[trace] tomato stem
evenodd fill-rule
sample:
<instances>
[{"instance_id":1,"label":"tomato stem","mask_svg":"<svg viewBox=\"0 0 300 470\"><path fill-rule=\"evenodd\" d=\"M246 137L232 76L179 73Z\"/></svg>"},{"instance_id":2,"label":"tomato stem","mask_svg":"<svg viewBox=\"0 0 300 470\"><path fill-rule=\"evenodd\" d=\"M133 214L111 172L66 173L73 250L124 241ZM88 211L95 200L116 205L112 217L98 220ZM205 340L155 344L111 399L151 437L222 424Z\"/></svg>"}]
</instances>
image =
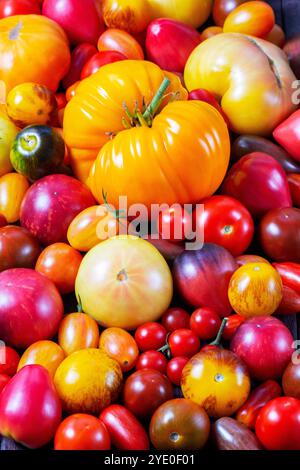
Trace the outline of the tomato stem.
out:
<instances>
[{"instance_id":1,"label":"tomato stem","mask_svg":"<svg viewBox=\"0 0 300 470\"><path fill-rule=\"evenodd\" d=\"M167 77L165 77L159 88L156 93L151 102L148 106L146 110L143 115L144 120L147 122L148 126L150 126L153 118L161 105L162 102L165 96L165 94L171 82Z\"/></svg>"},{"instance_id":2,"label":"tomato stem","mask_svg":"<svg viewBox=\"0 0 300 470\"><path fill-rule=\"evenodd\" d=\"M222 322L216 338L213 342L208 345L210 346L219 346L223 333L228 321L228 318L224 318Z\"/></svg>"}]
</instances>

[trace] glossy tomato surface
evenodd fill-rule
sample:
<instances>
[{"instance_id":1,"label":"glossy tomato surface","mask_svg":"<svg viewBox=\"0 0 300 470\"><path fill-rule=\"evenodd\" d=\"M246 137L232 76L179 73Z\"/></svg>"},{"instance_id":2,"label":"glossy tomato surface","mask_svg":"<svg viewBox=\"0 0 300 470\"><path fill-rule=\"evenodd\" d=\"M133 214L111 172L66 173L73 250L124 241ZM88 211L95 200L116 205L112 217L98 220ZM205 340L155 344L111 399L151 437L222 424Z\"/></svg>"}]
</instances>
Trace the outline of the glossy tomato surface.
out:
<instances>
[{"instance_id":1,"label":"glossy tomato surface","mask_svg":"<svg viewBox=\"0 0 300 470\"><path fill-rule=\"evenodd\" d=\"M95 450L102 451L110 449L110 438L109 433L104 424L94 416L86 414L75 414L66 418L59 426L56 432L54 440L54 450Z\"/></svg>"},{"instance_id":2,"label":"glossy tomato surface","mask_svg":"<svg viewBox=\"0 0 300 470\"><path fill-rule=\"evenodd\" d=\"M106 352L108 356L117 361L120 365L123 372L127 372L134 367L138 357L139 353L138 346L133 336L126 331L120 328L106 328L101 334L99 344L99 348Z\"/></svg>"},{"instance_id":3,"label":"glossy tomato surface","mask_svg":"<svg viewBox=\"0 0 300 470\"><path fill-rule=\"evenodd\" d=\"M37 259L40 253L41 248L38 242L32 234L24 228L11 225L6 225L0 229L0 271L15 268L34 268Z\"/></svg>"},{"instance_id":4,"label":"glossy tomato surface","mask_svg":"<svg viewBox=\"0 0 300 470\"><path fill-rule=\"evenodd\" d=\"M75 352L84 349L94 348L98 347L99 341L99 328L97 322L86 314L77 312L67 315L64 317L59 326L58 337L58 342L67 356Z\"/></svg>"}]
</instances>

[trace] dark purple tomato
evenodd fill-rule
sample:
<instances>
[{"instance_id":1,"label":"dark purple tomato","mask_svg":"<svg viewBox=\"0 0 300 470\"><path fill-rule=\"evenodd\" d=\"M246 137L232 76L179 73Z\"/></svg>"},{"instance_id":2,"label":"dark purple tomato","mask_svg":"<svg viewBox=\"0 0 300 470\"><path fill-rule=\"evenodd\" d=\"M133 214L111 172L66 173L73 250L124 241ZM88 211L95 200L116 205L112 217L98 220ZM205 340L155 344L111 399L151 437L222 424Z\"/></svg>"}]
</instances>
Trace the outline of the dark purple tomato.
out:
<instances>
[{"instance_id":1,"label":"dark purple tomato","mask_svg":"<svg viewBox=\"0 0 300 470\"><path fill-rule=\"evenodd\" d=\"M17 268L34 268L37 259L41 251L39 243L31 233L24 228L11 225L7 225L7 226L0 228L0 272L8 269Z\"/></svg>"}]
</instances>

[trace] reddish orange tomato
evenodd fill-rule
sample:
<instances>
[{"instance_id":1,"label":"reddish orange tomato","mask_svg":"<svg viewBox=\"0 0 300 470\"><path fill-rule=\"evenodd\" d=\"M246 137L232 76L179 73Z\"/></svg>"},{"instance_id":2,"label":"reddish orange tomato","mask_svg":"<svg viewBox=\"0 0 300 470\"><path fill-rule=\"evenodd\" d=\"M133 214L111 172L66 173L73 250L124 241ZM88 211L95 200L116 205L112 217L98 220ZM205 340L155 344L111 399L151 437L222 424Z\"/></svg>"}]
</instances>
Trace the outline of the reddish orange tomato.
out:
<instances>
[{"instance_id":1,"label":"reddish orange tomato","mask_svg":"<svg viewBox=\"0 0 300 470\"><path fill-rule=\"evenodd\" d=\"M216 26L210 26L203 30L201 34L202 40L204 40L208 39L213 36L223 33L223 31L222 27Z\"/></svg>"},{"instance_id":2,"label":"reddish orange tomato","mask_svg":"<svg viewBox=\"0 0 300 470\"><path fill-rule=\"evenodd\" d=\"M228 317L227 321L222 334L222 338L226 340L226 341L230 341L239 327L246 319L240 315L237 314L233 314Z\"/></svg>"},{"instance_id":3,"label":"reddish orange tomato","mask_svg":"<svg viewBox=\"0 0 300 470\"><path fill-rule=\"evenodd\" d=\"M271 6L262 1L251 1L243 4L234 9L226 18L223 27L224 33L240 33L263 38L264 37L271 32L275 24L275 15Z\"/></svg>"},{"instance_id":4,"label":"reddish orange tomato","mask_svg":"<svg viewBox=\"0 0 300 470\"><path fill-rule=\"evenodd\" d=\"M67 356L82 349L97 348L99 343L99 330L97 322L87 315L83 313L73 313L64 317L64 318L60 324L58 335L58 343L64 351Z\"/></svg>"},{"instance_id":5,"label":"reddish orange tomato","mask_svg":"<svg viewBox=\"0 0 300 470\"><path fill-rule=\"evenodd\" d=\"M80 82L81 81L77 81L66 90L66 99L68 103L74 96L75 96L77 87L79 86Z\"/></svg>"},{"instance_id":6,"label":"reddish orange tomato","mask_svg":"<svg viewBox=\"0 0 300 470\"><path fill-rule=\"evenodd\" d=\"M18 221L20 217L20 210L22 202L27 191L29 187L29 183L27 179L22 175L17 173L8 173L0 178L0 213L5 216L8 223L14 223Z\"/></svg>"},{"instance_id":7,"label":"reddish orange tomato","mask_svg":"<svg viewBox=\"0 0 300 470\"><path fill-rule=\"evenodd\" d=\"M23 354L20 360L18 367L18 371L24 367L28 365L32 365L36 364L41 365L46 368L52 377L54 377L56 370L61 362L64 360L65 356L64 352L60 346L56 343L52 341L38 341L27 348Z\"/></svg>"},{"instance_id":8,"label":"reddish orange tomato","mask_svg":"<svg viewBox=\"0 0 300 470\"><path fill-rule=\"evenodd\" d=\"M279 25L275 24L271 31L268 34L264 39L276 45L281 48L284 45L285 41L285 34L283 30Z\"/></svg>"},{"instance_id":9,"label":"reddish orange tomato","mask_svg":"<svg viewBox=\"0 0 300 470\"><path fill-rule=\"evenodd\" d=\"M127 331L120 328L108 328L103 331L100 337L99 348L105 351L109 357L116 360L120 365L123 372L126 372L130 370L134 367L138 357L139 353L137 344L135 340Z\"/></svg>"},{"instance_id":10,"label":"reddish orange tomato","mask_svg":"<svg viewBox=\"0 0 300 470\"><path fill-rule=\"evenodd\" d=\"M72 247L64 243L56 243L49 246L43 250L38 259L35 270L43 274L55 284L59 291L63 294L71 293L74 290L76 277L82 260L82 255Z\"/></svg>"},{"instance_id":11,"label":"reddish orange tomato","mask_svg":"<svg viewBox=\"0 0 300 470\"><path fill-rule=\"evenodd\" d=\"M120 29L107 29L100 37L98 43L98 51L117 51L125 55L128 59L139 60L144 60L144 53L142 48L138 41L132 36L127 32Z\"/></svg>"},{"instance_id":12,"label":"reddish orange tomato","mask_svg":"<svg viewBox=\"0 0 300 470\"><path fill-rule=\"evenodd\" d=\"M213 11L213 17L215 24L222 27L224 23L227 16L236 8L243 3L244 3L248 0L214 0Z\"/></svg>"},{"instance_id":13,"label":"reddish orange tomato","mask_svg":"<svg viewBox=\"0 0 300 470\"><path fill-rule=\"evenodd\" d=\"M54 450L92 450L96 451L103 450L110 450L110 436L104 424L100 420L93 416L86 414L75 414L66 418L59 426L56 432L54 442Z\"/></svg>"}]
</instances>

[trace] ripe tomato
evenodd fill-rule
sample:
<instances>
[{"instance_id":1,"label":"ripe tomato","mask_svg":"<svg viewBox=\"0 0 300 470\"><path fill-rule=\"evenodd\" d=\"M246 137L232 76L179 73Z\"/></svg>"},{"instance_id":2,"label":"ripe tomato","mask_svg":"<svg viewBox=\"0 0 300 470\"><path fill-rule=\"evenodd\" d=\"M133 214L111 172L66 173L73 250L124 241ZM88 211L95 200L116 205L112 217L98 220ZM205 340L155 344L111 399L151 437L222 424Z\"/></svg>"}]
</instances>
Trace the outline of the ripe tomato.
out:
<instances>
[{"instance_id":1,"label":"ripe tomato","mask_svg":"<svg viewBox=\"0 0 300 470\"><path fill-rule=\"evenodd\" d=\"M66 99L68 103L74 96L75 96L77 87L79 86L80 82L81 81L77 81L66 90Z\"/></svg>"},{"instance_id":2,"label":"ripe tomato","mask_svg":"<svg viewBox=\"0 0 300 470\"><path fill-rule=\"evenodd\" d=\"M289 397L278 397L268 403L260 412L257 419L255 429L257 436L267 450L300 450L300 400Z\"/></svg>"},{"instance_id":3,"label":"ripe tomato","mask_svg":"<svg viewBox=\"0 0 300 470\"><path fill-rule=\"evenodd\" d=\"M8 346L1 346L0 349L0 374L4 374L9 376L13 376L16 373L19 361L20 361L20 357L18 353L12 348Z\"/></svg>"},{"instance_id":4,"label":"ripe tomato","mask_svg":"<svg viewBox=\"0 0 300 470\"><path fill-rule=\"evenodd\" d=\"M67 356L76 351L83 349L97 348L99 343L99 328L97 322L89 316L83 313L71 313L73 314L66 315L60 324L58 335L58 341Z\"/></svg>"},{"instance_id":5,"label":"ripe tomato","mask_svg":"<svg viewBox=\"0 0 300 470\"><path fill-rule=\"evenodd\" d=\"M87 414L75 414L66 418L59 426L56 432L54 442L54 450L110 450L110 437L108 431L103 423L95 417Z\"/></svg>"},{"instance_id":6,"label":"ripe tomato","mask_svg":"<svg viewBox=\"0 0 300 470\"><path fill-rule=\"evenodd\" d=\"M117 51L100 51L90 58L83 68L81 74L81 80L82 80L97 72L101 67L110 63L126 60L127 58L125 55Z\"/></svg>"},{"instance_id":7,"label":"ripe tomato","mask_svg":"<svg viewBox=\"0 0 300 470\"><path fill-rule=\"evenodd\" d=\"M185 211L183 207L177 205L160 212L157 223L159 233L164 240L169 240L173 242L179 242L184 240L188 237L190 233L192 228L191 217L189 213Z\"/></svg>"},{"instance_id":8,"label":"ripe tomato","mask_svg":"<svg viewBox=\"0 0 300 470\"><path fill-rule=\"evenodd\" d=\"M99 348L105 351L109 357L116 360L120 365L123 372L127 372L134 367L138 357L139 353L137 344L135 340L127 331L120 328L107 328L101 333L99 344Z\"/></svg>"},{"instance_id":9,"label":"ripe tomato","mask_svg":"<svg viewBox=\"0 0 300 470\"><path fill-rule=\"evenodd\" d=\"M300 206L300 174L299 174L292 173L287 175L288 180L291 193L293 202L293 205L299 208Z\"/></svg>"},{"instance_id":10,"label":"ripe tomato","mask_svg":"<svg viewBox=\"0 0 300 470\"><path fill-rule=\"evenodd\" d=\"M184 357L179 357L181 356L173 358L169 361L169 362L167 366L167 376L172 383L177 386L180 386L182 376L182 372L185 366L188 362L190 358Z\"/></svg>"},{"instance_id":11,"label":"ripe tomato","mask_svg":"<svg viewBox=\"0 0 300 470\"><path fill-rule=\"evenodd\" d=\"M8 223L13 223L17 222L20 218L20 213L21 205L26 193L29 188L29 183L27 179L22 175L17 173L8 173L0 177L0 210L1 214L5 216Z\"/></svg>"},{"instance_id":12,"label":"ripe tomato","mask_svg":"<svg viewBox=\"0 0 300 470\"><path fill-rule=\"evenodd\" d=\"M200 343L199 339L196 334L192 331L188 329L180 329L171 333L170 337L168 339L170 350L173 357L184 356L189 357L189 358L193 356L199 351L200 347Z\"/></svg>"},{"instance_id":13,"label":"ripe tomato","mask_svg":"<svg viewBox=\"0 0 300 470\"><path fill-rule=\"evenodd\" d=\"M226 18L223 27L224 33L240 33L263 38L272 30L275 24L275 15L271 6L262 1L250 1L235 8Z\"/></svg>"},{"instance_id":14,"label":"ripe tomato","mask_svg":"<svg viewBox=\"0 0 300 470\"><path fill-rule=\"evenodd\" d=\"M143 50L141 46L137 40L127 32L120 29L111 29L107 29L100 37L98 43L98 51L117 51L123 54L129 59L136 60L144 60L144 55Z\"/></svg>"},{"instance_id":15,"label":"ripe tomato","mask_svg":"<svg viewBox=\"0 0 300 470\"><path fill-rule=\"evenodd\" d=\"M140 355L136 364L136 369L138 370L147 369L151 369L156 370L162 373L162 374L166 374L167 368L167 360L165 356L160 352L156 351L147 351Z\"/></svg>"},{"instance_id":16,"label":"ripe tomato","mask_svg":"<svg viewBox=\"0 0 300 470\"><path fill-rule=\"evenodd\" d=\"M10 381L11 377L5 374L0 374L0 395L2 391L9 381Z\"/></svg>"},{"instance_id":17,"label":"ripe tomato","mask_svg":"<svg viewBox=\"0 0 300 470\"><path fill-rule=\"evenodd\" d=\"M38 15L42 13L39 6L39 2L36 0L2 0L0 3L0 18L3 18L11 16L20 15L34 14Z\"/></svg>"},{"instance_id":18,"label":"ripe tomato","mask_svg":"<svg viewBox=\"0 0 300 470\"><path fill-rule=\"evenodd\" d=\"M28 365L33 365L35 364L40 365L46 368L51 376L53 378L58 367L65 357L65 354L61 347L55 342L51 341L42 340L34 343L26 349L22 356L18 365L18 372L24 367Z\"/></svg>"},{"instance_id":19,"label":"ripe tomato","mask_svg":"<svg viewBox=\"0 0 300 470\"><path fill-rule=\"evenodd\" d=\"M282 384L285 396L286 395L287 396L296 398L300 400L300 363L294 363L291 361L286 368L283 375L282 380Z\"/></svg>"},{"instance_id":20,"label":"ripe tomato","mask_svg":"<svg viewBox=\"0 0 300 470\"><path fill-rule=\"evenodd\" d=\"M248 254L245 255L237 256L236 261L239 266L244 266L245 264L252 263L264 263L271 264L266 259L260 256Z\"/></svg>"},{"instance_id":21,"label":"ripe tomato","mask_svg":"<svg viewBox=\"0 0 300 470\"><path fill-rule=\"evenodd\" d=\"M207 340L212 338L216 336L218 332L221 325L221 320L218 314L212 309L203 307L204 308L200 308L193 312L190 319L190 327L193 332L197 335L199 339L203 340Z\"/></svg>"},{"instance_id":22,"label":"ripe tomato","mask_svg":"<svg viewBox=\"0 0 300 470\"><path fill-rule=\"evenodd\" d=\"M181 308L174 307L167 310L164 314L161 320L162 324L166 329L169 332L176 331L174 330L181 329L189 329L190 323L190 316L187 311Z\"/></svg>"},{"instance_id":23,"label":"ripe tomato","mask_svg":"<svg viewBox=\"0 0 300 470\"><path fill-rule=\"evenodd\" d=\"M162 348L166 342L167 332L163 325L155 322L148 322L138 327L135 333L135 339L140 350L143 351L156 350Z\"/></svg>"},{"instance_id":24,"label":"ripe tomato","mask_svg":"<svg viewBox=\"0 0 300 470\"><path fill-rule=\"evenodd\" d=\"M243 3L248 0L214 0L213 11L213 17L215 24L222 27L224 23L226 18L235 8Z\"/></svg>"},{"instance_id":25,"label":"ripe tomato","mask_svg":"<svg viewBox=\"0 0 300 470\"><path fill-rule=\"evenodd\" d=\"M218 34L219 34L223 33L223 29L221 27L217 26L210 26L206 28L201 32L202 41L203 40L205 40Z\"/></svg>"},{"instance_id":26,"label":"ripe tomato","mask_svg":"<svg viewBox=\"0 0 300 470\"><path fill-rule=\"evenodd\" d=\"M82 70L88 61L97 53L97 49L94 45L86 43L77 45L72 52L71 59L71 63L69 71L62 81L64 89L67 89L75 83L75 82L80 80Z\"/></svg>"},{"instance_id":27,"label":"ripe tomato","mask_svg":"<svg viewBox=\"0 0 300 470\"><path fill-rule=\"evenodd\" d=\"M227 322L223 332L222 336L226 341L230 341L241 324L245 321L245 317L242 316L237 314L233 314L235 315L230 315L227 320Z\"/></svg>"},{"instance_id":28,"label":"ripe tomato","mask_svg":"<svg viewBox=\"0 0 300 470\"><path fill-rule=\"evenodd\" d=\"M237 200L227 196L214 196L203 201L204 210L197 219L196 212L194 214L194 225L197 230L204 230L204 238L206 243L213 243L222 246L230 251L233 256L238 256L245 252L249 246L252 240L254 232L254 222L249 212L244 205Z\"/></svg>"},{"instance_id":29,"label":"ripe tomato","mask_svg":"<svg viewBox=\"0 0 300 470\"><path fill-rule=\"evenodd\" d=\"M7 221L4 215L2 214L0 214L0 228L1 228L7 225Z\"/></svg>"},{"instance_id":30,"label":"ripe tomato","mask_svg":"<svg viewBox=\"0 0 300 470\"><path fill-rule=\"evenodd\" d=\"M73 292L75 288L75 281L82 259L82 257L80 253L72 247L64 243L56 243L45 248L38 258L35 270L43 274L54 283L61 294L67 294Z\"/></svg>"}]
</instances>

